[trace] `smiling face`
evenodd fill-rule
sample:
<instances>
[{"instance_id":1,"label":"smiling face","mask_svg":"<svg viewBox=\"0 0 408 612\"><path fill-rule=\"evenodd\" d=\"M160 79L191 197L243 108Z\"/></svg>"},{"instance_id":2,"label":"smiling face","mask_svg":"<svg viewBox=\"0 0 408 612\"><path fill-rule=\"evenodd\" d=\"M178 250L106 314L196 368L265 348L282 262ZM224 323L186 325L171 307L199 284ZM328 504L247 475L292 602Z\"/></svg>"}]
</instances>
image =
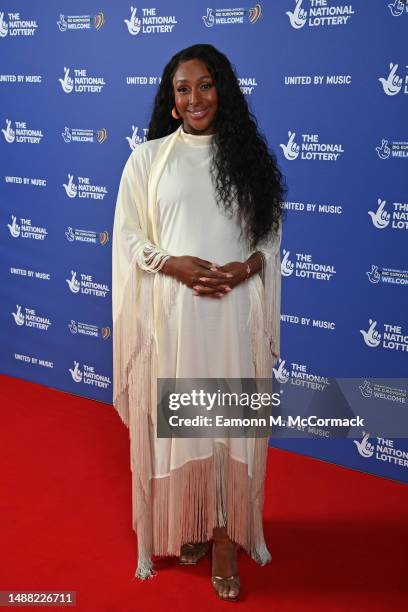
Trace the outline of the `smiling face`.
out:
<instances>
[{"instance_id":1,"label":"smiling face","mask_svg":"<svg viewBox=\"0 0 408 612\"><path fill-rule=\"evenodd\" d=\"M217 108L217 90L213 79L205 63L198 59L194 59L180 63L174 74L173 81L173 86L176 109L183 121L184 131L192 134L201 135L210 134L214 133L214 120Z\"/></svg>"}]
</instances>

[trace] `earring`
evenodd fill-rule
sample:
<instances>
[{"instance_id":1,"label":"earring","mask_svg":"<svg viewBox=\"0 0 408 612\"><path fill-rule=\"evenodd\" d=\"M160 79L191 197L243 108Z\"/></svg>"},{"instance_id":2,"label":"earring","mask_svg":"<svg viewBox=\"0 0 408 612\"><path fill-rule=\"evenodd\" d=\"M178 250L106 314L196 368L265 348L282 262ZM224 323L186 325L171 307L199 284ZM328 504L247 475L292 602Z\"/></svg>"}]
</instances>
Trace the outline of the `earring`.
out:
<instances>
[{"instance_id":1,"label":"earring","mask_svg":"<svg viewBox=\"0 0 408 612\"><path fill-rule=\"evenodd\" d=\"M177 112L176 107L173 107L172 111L171 112L172 117L177 120L178 119L180 119L180 117Z\"/></svg>"}]
</instances>

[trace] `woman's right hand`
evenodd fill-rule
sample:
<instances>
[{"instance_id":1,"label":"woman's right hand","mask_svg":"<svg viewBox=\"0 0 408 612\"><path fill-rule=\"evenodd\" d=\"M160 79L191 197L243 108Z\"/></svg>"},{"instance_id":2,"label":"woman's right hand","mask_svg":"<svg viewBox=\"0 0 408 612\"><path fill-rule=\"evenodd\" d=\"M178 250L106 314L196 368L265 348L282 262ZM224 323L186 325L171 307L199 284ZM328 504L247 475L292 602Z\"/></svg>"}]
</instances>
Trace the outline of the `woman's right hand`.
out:
<instances>
[{"instance_id":1,"label":"woman's right hand","mask_svg":"<svg viewBox=\"0 0 408 612\"><path fill-rule=\"evenodd\" d=\"M201 289L194 291L195 295L205 295L209 297L221 297L232 289L228 286L228 279L233 276L229 273L217 270L217 264L194 256L171 256L165 263L161 272L172 277L193 289L198 286ZM215 284L214 287L203 287L200 278L202 277L212 278Z\"/></svg>"}]
</instances>

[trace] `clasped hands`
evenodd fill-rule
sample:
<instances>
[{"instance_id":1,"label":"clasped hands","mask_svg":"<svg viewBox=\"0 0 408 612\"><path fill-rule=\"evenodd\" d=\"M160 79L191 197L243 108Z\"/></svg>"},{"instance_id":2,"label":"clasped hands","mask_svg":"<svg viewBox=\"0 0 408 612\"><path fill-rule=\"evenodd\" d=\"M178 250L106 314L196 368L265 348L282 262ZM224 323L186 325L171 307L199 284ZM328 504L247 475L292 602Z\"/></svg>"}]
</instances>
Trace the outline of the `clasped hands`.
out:
<instances>
[{"instance_id":1,"label":"clasped hands","mask_svg":"<svg viewBox=\"0 0 408 612\"><path fill-rule=\"evenodd\" d=\"M248 263L234 261L221 266L212 262L193 256L172 256L166 262L161 272L172 276L193 289L193 294L199 296L206 296L216 298L222 297L228 293L236 286L248 278ZM250 273L257 271L261 264L255 260L257 270L250 267Z\"/></svg>"}]
</instances>

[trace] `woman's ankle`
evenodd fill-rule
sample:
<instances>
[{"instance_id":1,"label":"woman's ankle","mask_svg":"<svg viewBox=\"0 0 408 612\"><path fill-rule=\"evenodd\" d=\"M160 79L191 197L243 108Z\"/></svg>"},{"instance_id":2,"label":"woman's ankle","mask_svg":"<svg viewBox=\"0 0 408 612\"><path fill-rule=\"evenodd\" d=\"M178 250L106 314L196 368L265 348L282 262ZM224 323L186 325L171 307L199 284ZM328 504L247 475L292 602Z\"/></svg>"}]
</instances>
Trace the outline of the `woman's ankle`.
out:
<instances>
[{"instance_id":1,"label":"woman's ankle","mask_svg":"<svg viewBox=\"0 0 408 612\"><path fill-rule=\"evenodd\" d=\"M224 526L221 527L219 526L213 528L213 538L216 539L224 539L228 538L227 528Z\"/></svg>"}]
</instances>

